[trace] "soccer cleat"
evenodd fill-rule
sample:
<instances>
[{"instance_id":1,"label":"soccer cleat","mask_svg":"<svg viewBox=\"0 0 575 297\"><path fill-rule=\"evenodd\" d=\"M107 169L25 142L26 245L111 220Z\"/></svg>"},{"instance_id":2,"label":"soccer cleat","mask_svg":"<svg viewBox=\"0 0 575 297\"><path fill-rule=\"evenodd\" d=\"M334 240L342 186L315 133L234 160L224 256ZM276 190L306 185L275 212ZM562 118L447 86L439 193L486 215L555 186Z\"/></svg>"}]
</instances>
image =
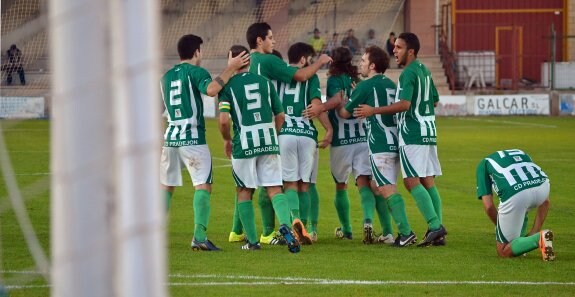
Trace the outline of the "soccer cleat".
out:
<instances>
[{"instance_id":1,"label":"soccer cleat","mask_svg":"<svg viewBox=\"0 0 575 297\"><path fill-rule=\"evenodd\" d=\"M191 243L191 247L193 251L221 251L221 249L215 246L211 241L206 238L206 240L202 242L198 241L194 238Z\"/></svg>"},{"instance_id":2,"label":"soccer cleat","mask_svg":"<svg viewBox=\"0 0 575 297\"><path fill-rule=\"evenodd\" d=\"M317 232L315 231L313 231L310 233L310 237L313 242L317 242L318 238Z\"/></svg>"},{"instance_id":3,"label":"soccer cleat","mask_svg":"<svg viewBox=\"0 0 575 297\"><path fill-rule=\"evenodd\" d=\"M310 236L307 232L301 220L297 218L293 220L292 227L296 236L298 241L302 244L307 245L311 245L312 241Z\"/></svg>"},{"instance_id":4,"label":"soccer cleat","mask_svg":"<svg viewBox=\"0 0 575 297\"><path fill-rule=\"evenodd\" d=\"M284 224L280 226L279 231L280 233L287 243L288 249L291 253L297 253L301 250L300 244L296 237L294 235L292 231L287 225Z\"/></svg>"},{"instance_id":5,"label":"soccer cleat","mask_svg":"<svg viewBox=\"0 0 575 297\"><path fill-rule=\"evenodd\" d=\"M395 247L406 247L410 245L415 244L417 240L415 233L413 231L408 235L406 235L398 234L393 245Z\"/></svg>"},{"instance_id":6,"label":"soccer cleat","mask_svg":"<svg viewBox=\"0 0 575 297\"><path fill-rule=\"evenodd\" d=\"M262 248L260 244L261 243L257 243L253 244L248 242L240 247L242 248L240 249L245 250L261 250Z\"/></svg>"},{"instance_id":7,"label":"soccer cleat","mask_svg":"<svg viewBox=\"0 0 575 297\"><path fill-rule=\"evenodd\" d=\"M263 236L265 235L261 234L260 239L260 243L264 244L273 245L285 245L286 243L285 239L282 238L280 233L279 235L278 232L273 232L268 235L269 236Z\"/></svg>"},{"instance_id":8,"label":"soccer cleat","mask_svg":"<svg viewBox=\"0 0 575 297\"><path fill-rule=\"evenodd\" d=\"M229 242L241 242L245 241L245 235L243 233L239 234L236 233L232 231L229 236Z\"/></svg>"},{"instance_id":9,"label":"soccer cleat","mask_svg":"<svg viewBox=\"0 0 575 297\"><path fill-rule=\"evenodd\" d=\"M553 261L555 258L555 254L552 246L553 236L554 236L552 231L550 230L542 230L540 232L539 247L541 251L542 255L542 259L545 261Z\"/></svg>"},{"instance_id":10,"label":"soccer cleat","mask_svg":"<svg viewBox=\"0 0 575 297\"><path fill-rule=\"evenodd\" d=\"M393 245L395 241L395 240L392 234L386 234L388 235L381 234L380 236L376 238L375 242L377 243L384 244Z\"/></svg>"},{"instance_id":11,"label":"soccer cleat","mask_svg":"<svg viewBox=\"0 0 575 297\"><path fill-rule=\"evenodd\" d=\"M432 245L434 241L443 237L447 234L447 232L443 225L440 225L440 228L436 230L427 230L423 240L416 246L421 247L427 247Z\"/></svg>"},{"instance_id":12,"label":"soccer cleat","mask_svg":"<svg viewBox=\"0 0 575 297\"><path fill-rule=\"evenodd\" d=\"M344 232L343 231L341 227L337 227L335 230L335 237L341 239L345 239L352 240L352 233L348 233Z\"/></svg>"},{"instance_id":13,"label":"soccer cleat","mask_svg":"<svg viewBox=\"0 0 575 297\"><path fill-rule=\"evenodd\" d=\"M366 244L370 244L374 243L375 239L375 235L373 229L373 225L370 223L364 223L363 230L363 243Z\"/></svg>"},{"instance_id":14,"label":"soccer cleat","mask_svg":"<svg viewBox=\"0 0 575 297\"><path fill-rule=\"evenodd\" d=\"M432 245L435 246L445 246L446 244L445 240L445 236L443 236L439 238L432 242Z\"/></svg>"}]
</instances>

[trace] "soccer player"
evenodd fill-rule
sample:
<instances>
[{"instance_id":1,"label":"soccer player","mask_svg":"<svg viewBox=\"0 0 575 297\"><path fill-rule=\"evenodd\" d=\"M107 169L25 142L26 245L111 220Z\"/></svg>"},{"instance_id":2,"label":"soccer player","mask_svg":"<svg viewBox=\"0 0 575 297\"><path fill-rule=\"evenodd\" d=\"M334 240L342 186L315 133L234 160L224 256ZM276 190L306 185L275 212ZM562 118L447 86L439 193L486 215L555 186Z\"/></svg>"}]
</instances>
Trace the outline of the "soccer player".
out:
<instances>
[{"instance_id":1,"label":"soccer player","mask_svg":"<svg viewBox=\"0 0 575 297\"><path fill-rule=\"evenodd\" d=\"M361 105L354 110L354 115L363 118L378 114L393 114L398 113L399 149L402 173L405 187L415 199L418 208L428 224L428 229L423 239L417 246L445 245L444 237L447 233L442 223L441 199L435 184L435 177L442 174L437 152L437 137L435 121L434 108L440 98L432 80L430 71L416 58L420 45L417 35L410 33L403 33L396 39L394 51L396 62L404 68L399 78L395 102L387 106L374 107L367 105Z\"/></svg>"},{"instance_id":2,"label":"soccer player","mask_svg":"<svg viewBox=\"0 0 575 297\"><path fill-rule=\"evenodd\" d=\"M477 180L477 197L482 200L485 212L496 227L497 254L502 257L515 257L539 248L541 251L543 260L548 261L554 260L555 256L552 245L553 237L553 232L549 230L541 230L549 209L549 201L550 185L548 177L542 169L532 161L529 155L518 149L511 149L492 153L480 161L476 170ZM537 208L537 212L533 227L527 236L521 236L523 222L527 212L533 208ZM497 209L494 205L492 188L496 192L500 202Z\"/></svg>"},{"instance_id":3,"label":"soccer player","mask_svg":"<svg viewBox=\"0 0 575 297\"><path fill-rule=\"evenodd\" d=\"M351 117L347 119L339 116L337 111L347 100L351 94L355 82L359 81L357 67L351 64L353 56L349 48L339 47L332 51L333 62L329 67L329 77L327 83L327 94L328 100L324 103L312 102L303 114L309 118L313 118L327 111L334 131L331 144L330 157L331 172L336 184L336 194L334 203L341 226L335 229L336 237L344 239L352 239L352 229L349 215L350 209L347 188L348 175L352 174L360 192L362 209L364 217L363 222L367 228L364 232L364 242L369 243L373 242L372 216L374 207L374 197L370 187L370 181L371 171L369 157L369 149L367 143L364 120Z\"/></svg>"},{"instance_id":4,"label":"soccer player","mask_svg":"<svg viewBox=\"0 0 575 297\"><path fill-rule=\"evenodd\" d=\"M161 88L163 100L167 115L168 125L164 135L164 145L162 149L160 179L165 196L168 210L175 186L182 186L181 164L185 164L190 175L195 189L193 202L195 227L193 239L191 245L193 250L212 251L220 250L206 237L210 212L210 198L212 178L212 164L210 152L205 137L205 124L203 114L203 106L201 94L215 97L237 69L243 67L249 63L249 56L247 51L234 58L229 58L228 67L217 77L213 80L208 72L199 66L201 61L202 54L201 49L202 39L194 35L184 35L178 42L177 46L181 62L165 73L161 80Z\"/></svg>"},{"instance_id":5,"label":"soccer player","mask_svg":"<svg viewBox=\"0 0 575 297\"><path fill-rule=\"evenodd\" d=\"M396 183L399 166L397 128L394 115L382 115L376 114L366 118L369 152L373 181L374 193L381 193L388 209L394 219L399 230L399 234L394 241L392 234L387 243L399 247L404 247L415 243L416 237L408 222L403 199L397 191ZM347 118L351 116L354 108L361 104L366 104L373 107L386 106L392 104L395 96L396 86L392 81L383 74L389 66L389 60L384 50L376 46L369 46L362 56L359 68L360 73L365 79L358 84L347 103L338 110L340 117ZM375 201L364 204L364 208L371 207L365 213L372 214ZM364 236L364 241L369 240L366 236L370 236L369 230ZM387 235L384 230L382 241L386 240ZM367 225L364 231L372 226Z\"/></svg>"},{"instance_id":6,"label":"soccer player","mask_svg":"<svg viewBox=\"0 0 575 297\"><path fill-rule=\"evenodd\" d=\"M282 174L284 182L284 190L289 202L293 221L294 230L299 241L303 244L311 244L312 240L305 227L309 217L310 205L309 187L311 175L315 165L314 159L317 149L317 138L318 132L312 120L303 117L302 113L311 101L321 101L321 93L318 75L313 75L309 80L302 82L293 80L289 83L280 83L279 97L285 112L285 120L279 134L279 140L282 164ZM288 57L290 65L295 68L301 68L310 65L315 52L311 45L299 42L291 45L288 51ZM332 128L325 113L319 120L326 130L325 136L320 145L324 149L332 139Z\"/></svg>"},{"instance_id":7,"label":"soccer player","mask_svg":"<svg viewBox=\"0 0 575 297\"><path fill-rule=\"evenodd\" d=\"M224 140L224 147L226 155L232 158L232 172L237 188L238 210L247 241L241 249L252 250L261 249L257 236L253 206L251 201L254 190L258 187L265 187L281 225L279 231L285 239L290 252L297 253L300 249L300 244L293 234L289 226L291 222L287 198L282 192L282 185L281 164L277 134L284 121L284 113L276 91L268 80L258 75L248 72L248 65L238 71L219 94L219 128ZM239 55L246 47L236 45L231 48L232 56ZM230 115L232 119L234 132L233 143L230 133Z\"/></svg>"},{"instance_id":8,"label":"soccer player","mask_svg":"<svg viewBox=\"0 0 575 297\"><path fill-rule=\"evenodd\" d=\"M275 46L275 42L271 28L268 23L260 22L249 26L246 33L246 37L251 53L249 71L262 76L269 80L280 82L289 83L293 80L303 82L309 79L324 65L330 62L331 58L324 54L320 55L314 63L306 67L300 68L295 68L288 65L280 58L272 54ZM261 200L259 204L262 215L262 223L264 227L264 233L260 236L261 243L276 243L274 230L269 227L274 226L272 208L269 204L269 200Z\"/></svg>"}]
</instances>

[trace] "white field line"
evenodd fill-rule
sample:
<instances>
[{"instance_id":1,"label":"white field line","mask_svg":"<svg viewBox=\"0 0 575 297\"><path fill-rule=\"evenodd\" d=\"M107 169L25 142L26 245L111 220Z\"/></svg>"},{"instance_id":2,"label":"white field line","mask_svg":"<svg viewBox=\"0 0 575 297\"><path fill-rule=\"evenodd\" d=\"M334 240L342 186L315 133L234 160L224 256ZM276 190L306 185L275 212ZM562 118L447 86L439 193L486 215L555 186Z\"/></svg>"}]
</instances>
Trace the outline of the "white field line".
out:
<instances>
[{"instance_id":1,"label":"white field line","mask_svg":"<svg viewBox=\"0 0 575 297\"><path fill-rule=\"evenodd\" d=\"M534 123L520 122L509 121L499 120L484 119L474 118L459 118L460 120L471 121L478 121L483 122L498 123L509 124L513 125L528 126L546 128L557 128L557 126L555 125L538 124Z\"/></svg>"},{"instance_id":2,"label":"white field line","mask_svg":"<svg viewBox=\"0 0 575 297\"><path fill-rule=\"evenodd\" d=\"M575 286L575 282L550 282L546 281L542 282L526 281L437 281L382 280L380 281L374 280L343 280L294 277L267 277L253 276L231 275L210 275L198 274L194 275L170 274L169 279L209 279L214 278L232 280L230 281L187 282L169 282L165 284L168 286L236 286L240 285L247 286L297 285L480 285L498 285L507 286L511 285L522 286L547 286L551 285L558 286ZM4 288L11 290L41 288L47 288L51 285L8 285ZM0 271L4 274L32 274L39 275L39 273L34 271Z\"/></svg>"}]
</instances>

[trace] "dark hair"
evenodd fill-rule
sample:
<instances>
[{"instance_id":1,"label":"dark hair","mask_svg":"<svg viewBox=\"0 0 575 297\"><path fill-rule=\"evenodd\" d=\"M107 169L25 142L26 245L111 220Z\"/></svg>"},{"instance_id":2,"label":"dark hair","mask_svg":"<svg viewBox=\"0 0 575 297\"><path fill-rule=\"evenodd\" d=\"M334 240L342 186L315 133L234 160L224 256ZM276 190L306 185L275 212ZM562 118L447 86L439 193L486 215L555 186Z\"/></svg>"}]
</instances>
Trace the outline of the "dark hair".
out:
<instances>
[{"instance_id":1,"label":"dark hair","mask_svg":"<svg viewBox=\"0 0 575 297\"><path fill-rule=\"evenodd\" d=\"M369 64L373 63L375 66L375 71L378 73L385 73L386 69L390 68L389 67L389 58L387 54L380 47L376 46L369 46L369 47L365 49L365 53L368 54Z\"/></svg>"},{"instance_id":2,"label":"dark hair","mask_svg":"<svg viewBox=\"0 0 575 297\"><path fill-rule=\"evenodd\" d=\"M257 38L259 37L263 39L261 40L265 40L269 30L271 30L271 26L268 24L264 22L259 22L261 23L255 23L249 26L247 30L246 35L247 42L250 48L251 49L255 49L257 46Z\"/></svg>"},{"instance_id":3,"label":"dark hair","mask_svg":"<svg viewBox=\"0 0 575 297\"><path fill-rule=\"evenodd\" d=\"M282 56L281 52L278 52L280 51L274 49L272 52L272 54L283 60L283 56Z\"/></svg>"},{"instance_id":4,"label":"dark hair","mask_svg":"<svg viewBox=\"0 0 575 297\"><path fill-rule=\"evenodd\" d=\"M389 35L391 36L395 36L395 33L394 32L390 32Z\"/></svg>"},{"instance_id":5,"label":"dark hair","mask_svg":"<svg viewBox=\"0 0 575 297\"><path fill-rule=\"evenodd\" d=\"M239 56L242 52L249 53L249 51L245 46L241 45L234 45L228 50L231 52L232 58L235 57ZM242 69L249 67L249 64L241 68Z\"/></svg>"},{"instance_id":6,"label":"dark hair","mask_svg":"<svg viewBox=\"0 0 575 297\"><path fill-rule=\"evenodd\" d=\"M195 35L189 34L181 37L178 42L177 47L179 55L181 60L187 60L192 59L196 51L200 49L200 46L203 42L202 38Z\"/></svg>"},{"instance_id":7,"label":"dark hair","mask_svg":"<svg viewBox=\"0 0 575 297\"><path fill-rule=\"evenodd\" d=\"M303 57L313 56L315 55L315 51L312 46L306 43L301 42L297 42L297 43L292 44L288 50L288 57L289 63L297 63Z\"/></svg>"},{"instance_id":8,"label":"dark hair","mask_svg":"<svg viewBox=\"0 0 575 297\"><path fill-rule=\"evenodd\" d=\"M414 50L414 56L417 57L418 52L420 48L420 43L418 37L413 33L408 32L404 32L399 35L398 39L401 39L405 41L407 50L412 49Z\"/></svg>"},{"instance_id":9,"label":"dark hair","mask_svg":"<svg viewBox=\"0 0 575 297\"><path fill-rule=\"evenodd\" d=\"M349 48L345 47L338 47L333 50L331 55L333 60L329 67L329 75L336 76L340 75L345 74L349 75L354 81L359 81L357 66L354 66L352 63L353 56Z\"/></svg>"}]
</instances>

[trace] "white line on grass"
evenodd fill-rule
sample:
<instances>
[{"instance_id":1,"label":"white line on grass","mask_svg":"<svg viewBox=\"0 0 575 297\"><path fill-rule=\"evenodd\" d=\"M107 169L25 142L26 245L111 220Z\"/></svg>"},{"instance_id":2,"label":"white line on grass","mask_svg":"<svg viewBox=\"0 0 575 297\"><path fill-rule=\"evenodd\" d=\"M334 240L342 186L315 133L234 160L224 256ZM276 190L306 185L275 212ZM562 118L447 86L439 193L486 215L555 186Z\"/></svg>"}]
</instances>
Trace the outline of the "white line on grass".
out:
<instances>
[{"instance_id":1,"label":"white line on grass","mask_svg":"<svg viewBox=\"0 0 575 297\"><path fill-rule=\"evenodd\" d=\"M555 125L538 124L534 123L519 122L500 120L482 119L476 118L460 118L460 120L471 121L477 121L495 123L500 123L516 125L525 126L529 126L547 128L557 128L557 126Z\"/></svg>"}]
</instances>

